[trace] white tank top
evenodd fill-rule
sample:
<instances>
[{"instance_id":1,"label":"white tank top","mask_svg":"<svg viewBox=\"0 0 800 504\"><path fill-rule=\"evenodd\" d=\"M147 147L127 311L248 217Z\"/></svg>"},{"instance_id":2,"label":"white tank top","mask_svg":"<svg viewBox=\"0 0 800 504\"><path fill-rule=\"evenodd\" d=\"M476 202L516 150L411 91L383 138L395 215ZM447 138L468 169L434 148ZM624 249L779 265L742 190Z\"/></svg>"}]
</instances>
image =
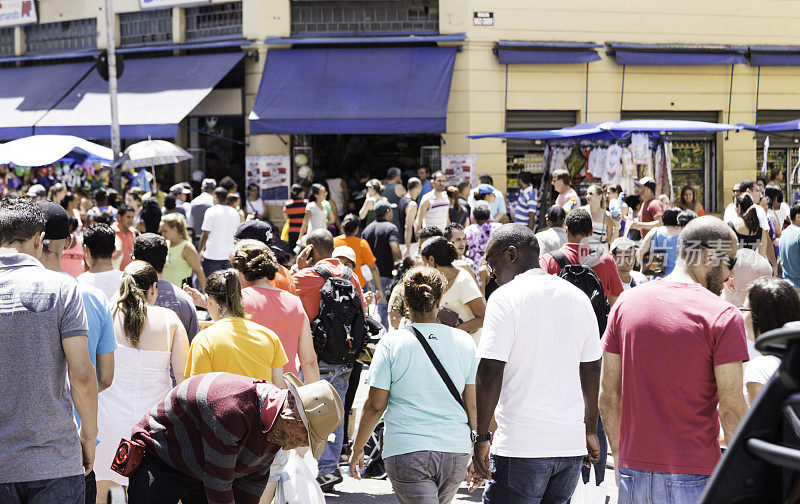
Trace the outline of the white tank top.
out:
<instances>
[{"instance_id":1,"label":"white tank top","mask_svg":"<svg viewBox=\"0 0 800 504\"><path fill-rule=\"evenodd\" d=\"M430 206L423 219L423 227L434 226L442 230L444 230L447 225L450 205L449 201L444 192L442 197L436 197L434 191L432 191L425 195L424 199L430 201Z\"/></svg>"}]
</instances>

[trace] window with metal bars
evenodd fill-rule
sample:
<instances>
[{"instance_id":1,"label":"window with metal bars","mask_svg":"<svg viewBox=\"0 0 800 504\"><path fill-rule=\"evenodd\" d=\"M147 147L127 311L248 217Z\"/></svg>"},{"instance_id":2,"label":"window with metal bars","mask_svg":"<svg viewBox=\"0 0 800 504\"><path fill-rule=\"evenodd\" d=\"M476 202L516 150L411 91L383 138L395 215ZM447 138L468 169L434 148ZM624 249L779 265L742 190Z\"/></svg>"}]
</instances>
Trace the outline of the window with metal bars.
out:
<instances>
[{"instance_id":1,"label":"window with metal bars","mask_svg":"<svg viewBox=\"0 0 800 504\"><path fill-rule=\"evenodd\" d=\"M217 4L187 8L185 11L186 33L186 40L242 35L242 2L232 2L230 3Z\"/></svg>"},{"instance_id":2,"label":"window with metal bars","mask_svg":"<svg viewBox=\"0 0 800 504\"><path fill-rule=\"evenodd\" d=\"M337 0L303 1L293 0L291 4L291 29L293 34L318 33L404 32L439 32L439 15L438 0Z\"/></svg>"},{"instance_id":3,"label":"window with metal bars","mask_svg":"<svg viewBox=\"0 0 800 504\"><path fill-rule=\"evenodd\" d=\"M0 55L7 55L14 54L15 50L14 39L14 28L0 28Z\"/></svg>"},{"instance_id":4,"label":"window with metal bars","mask_svg":"<svg viewBox=\"0 0 800 504\"><path fill-rule=\"evenodd\" d=\"M126 13L119 14L120 32L120 44L124 46L127 45L136 45L149 43L168 42L172 42L172 9L160 9L158 10L150 10Z\"/></svg>"},{"instance_id":5,"label":"window with metal bars","mask_svg":"<svg viewBox=\"0 0 800 504\"><path fill-rule=\"evenodd\" d=\"M25 26L26 52L54 51L79 48L94 48L97 44L97 18L84 19L42 24L29 25Z\"/></svg>"}]
</instances>

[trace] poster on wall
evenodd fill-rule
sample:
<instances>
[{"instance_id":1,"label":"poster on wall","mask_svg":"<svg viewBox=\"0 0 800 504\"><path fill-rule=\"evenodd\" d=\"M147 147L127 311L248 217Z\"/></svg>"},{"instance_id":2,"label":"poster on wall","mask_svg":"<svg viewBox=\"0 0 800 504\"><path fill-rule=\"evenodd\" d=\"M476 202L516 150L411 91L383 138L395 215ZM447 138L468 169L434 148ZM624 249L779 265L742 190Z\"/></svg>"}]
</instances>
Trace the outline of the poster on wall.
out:
<instances>
[{"instance_id":1,"label":"poster on wall","mask_svg":"<svg viewBox=\"0 0 800 504\"><path fill-rule=\"evenodd\" d=\"M286 155L275 155L271 156L246 156L245 184L255 183L259 185L261 190L260 194L265 204L283 205L289 196L290 178L290 157Z\"/></svg>"},{"instance_id":2,"label":"poster on wall","mask_svg":"<svg viewBox=\"0 0 800 504\"><path fill-rule=\"evenodd\" d=\"M477 160L478 156L474 154L443 154L441 156L441 167L447 178L447 184L454 186L464 180L468 180L474 188L477 177L476 173L477 167Z\"/></svg>"},{"instance_id":3,"label":"poster on wall","mask_svg":"<svg viewBox=\"0 0 800 504\"><path fill-rule=\"evenodd\" d=\"M211 3L211 0L139 0L140 9L145 9L164 8L177 6L198 5Z\"/></svg>"},{"instance_id":4,"label":"poster on wall","mask_svg":"<svg viewBox=\"0 0 800 504\"><path fill-rule=\"evenodd\" d=\"M38 23L38 18L36 6L34 0L4 0L0 2L0 27L11 27Z\"/></svg>"}]
</instances>

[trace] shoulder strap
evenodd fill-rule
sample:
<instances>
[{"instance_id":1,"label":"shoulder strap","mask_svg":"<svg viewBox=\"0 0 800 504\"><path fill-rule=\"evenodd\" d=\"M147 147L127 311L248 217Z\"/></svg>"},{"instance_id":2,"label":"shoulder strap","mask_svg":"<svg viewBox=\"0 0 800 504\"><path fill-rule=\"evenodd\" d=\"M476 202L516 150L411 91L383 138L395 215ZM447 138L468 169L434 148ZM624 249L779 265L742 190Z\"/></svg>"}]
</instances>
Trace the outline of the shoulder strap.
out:
<instances>
[{"instance_id":1,"label":"shoulder strap","mask_svg":"<svg viewBox=\"0 0 800 504\"><path fill-rule=\"evenodd\" d=\"M319 265L315 265L312 269L323 278L324 281L326 281L331 278L332 278L333 275L325 268Z\"/></svg>"},{"instance_id":2,"label":"shoulder strap","mask_svg":"<svg viewBox=\"0 0 800 504\"><path fill-rule=\"evenodd\" d=\"M410 325L408 327L416 337L422 346L432 363L453 397L466 412L466 408L461 397L451 379L423 335L417 329Z\"/></svg>"},{"instance_id":3,"label":"shoulder strap","mask_svg":"<svg viewBox=\"0 0 800 504\"><path fill-rule=\"evenodd\" d=\"M562 269L571 264L572 264L568 259L564 253L559 250L556 250L550 253L553 258L559 265Z\"/></svg>"}]
</instances>

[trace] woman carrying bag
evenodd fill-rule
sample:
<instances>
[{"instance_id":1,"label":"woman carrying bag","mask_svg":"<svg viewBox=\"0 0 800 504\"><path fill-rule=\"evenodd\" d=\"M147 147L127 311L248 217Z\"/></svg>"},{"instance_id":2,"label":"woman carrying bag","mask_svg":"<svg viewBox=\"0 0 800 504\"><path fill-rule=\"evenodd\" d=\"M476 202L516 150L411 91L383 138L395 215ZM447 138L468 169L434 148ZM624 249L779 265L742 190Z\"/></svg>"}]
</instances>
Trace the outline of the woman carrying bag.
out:
<instances>
[{"instance_id":1,"label":"woman carrying bag","mask_svg":"<svg viewBox=\"0 0 800 504\"><path fill-rule=\"evenodd\" d=\"M350 473L359 480L364 463L364 447L382 415L385 426L383 456L388 475L399 503L428 502L450 503L460 485L466 479L471 447L471 431L474 427L476 418L475 377L478 362L475 344L466 332L437 323L437 314L447 283L444 275L435 269L423 266L413 268L404 276L405 302L410 313L411 325L401 330L390 332L382 338L375 351L370 368L370 389L362 413L350 460Z\"/></svg>"}]
</instances>

